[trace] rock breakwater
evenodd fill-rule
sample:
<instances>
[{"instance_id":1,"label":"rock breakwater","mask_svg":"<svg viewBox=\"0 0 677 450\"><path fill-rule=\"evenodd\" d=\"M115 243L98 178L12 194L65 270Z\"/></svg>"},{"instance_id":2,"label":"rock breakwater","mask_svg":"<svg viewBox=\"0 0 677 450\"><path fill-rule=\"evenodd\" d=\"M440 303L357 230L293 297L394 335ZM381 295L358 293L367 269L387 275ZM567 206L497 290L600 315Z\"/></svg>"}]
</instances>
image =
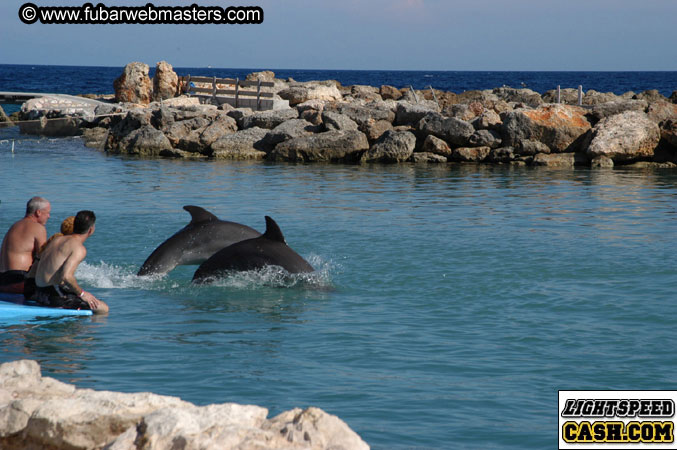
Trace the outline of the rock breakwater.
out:
<instances>
[{"instance_id":1,"label":"rock breakwater","mask_svg":"<svg viewBox=\"0 0 677 450\"><path fill-rule=\"evenodd\" d=\"M199 407L178 398L145 393L124 393L79 389L51 378L42 376L37 361L21 360L0 365L0 448L54 450L58 449L81 450L89 449L126 450L200 449L205 450L246 449L369 449L368 445L340 419L317 408L294 409L269 419L267 409L258 406L227 403Z\"/></svg>"},{"instance_id":2,"label":"rock breakwater","mask_svg":"<svg viewBox=\"0 0 677 450\"><path fill-rule=\"evenodd\" d=\"M209 99L181 95L181 84L168 63L160 62L153 81L148 78L148 66L131 62L115 84L117 102L72 114L65 104L61 110L53 105L43 110L35 106L46 102L26 103L22 108L22 116L36 120L38 125L26 128L25 132L40 134L82 134L87 145L109 153L145 157L238 159L264 159L274 161L362 163L479 163L524 165L609 167L637 163L677 168L677 91L668 99L656 91L618 95L590 90L583 95L582 105L568 104L578 102L578 91L563 89L561 97L565 103L554 103L554 90L542 95L532 90L503 87L490 90L464 92L459 94L431 89L423 91L385 86L344 86L333 80L303 82L276 79L271 71L250 74L247 79L273 81L274 87L264 88L273 93L278 109L263 111L207 104ZM43 118L69 118L61 131L38 121Z\"/></svg>"}]
</instances>

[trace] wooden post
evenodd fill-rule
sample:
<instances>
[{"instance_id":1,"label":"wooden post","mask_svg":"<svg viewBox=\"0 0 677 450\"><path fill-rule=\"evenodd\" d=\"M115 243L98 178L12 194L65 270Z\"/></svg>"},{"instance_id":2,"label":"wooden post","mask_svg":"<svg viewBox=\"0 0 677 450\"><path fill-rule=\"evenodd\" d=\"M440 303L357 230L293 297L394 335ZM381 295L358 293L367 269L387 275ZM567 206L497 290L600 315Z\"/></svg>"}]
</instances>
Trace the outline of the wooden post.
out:
<instances>
[{"instance_id":1,"label":"wooden post","mask_svg":"<svg viewBox=\"0 0 677 450\"><path fill-rule=\"evenodd\" d=\"M416 103L420 102L419 101L417 96L415 90L414 90L412 85L410 85L410 89L414 96Z\"/></svg>"},{"instance_id":2,"label":"wooden post","mask_svg":"<svg viewBox=\"0 0 677 450\"><path fill-rule=\"evenodd\" d=\"M217 85L216 80L216 76L214 76L213 78L212 85L213 83L212 96L212 104L218 105L218 102L216 97Z\"/></svg>"},{"instance_id":3,"label":"wooden post","mask_svg":"<svg viewBox=\"0 0 677 450\"><path fill-rule=\"evenodd\" d=\"M259 78L257 88L257 106L256 110L259 111L261 106L260 103L261 85L261 81Z\"/></svg>"},{"instance_id":4,"label":"wooden post","mask_svg":"<svg viewBox=\"0 0 677 450\"><path fill-rule=\"evenodd\" d=\"M186 82L184 90L184 93L188 93L190 96L190 83L191 77L189 73L186 78Z\"/></svg>"},{"instance_id":5,"label":"wooden post","mask_svg":"<svg viewBox=\"0 0 677 450\"><path fill-rule=\"evenodd\" d=\"M558 104L561 103L561 90L560 85L557 85L557 102Z\"/></svg>"},{"instance_id":6,"label":"wooden post","mask_svg":"<svg viewBox=\"0 0 677 450\"><path fill-rule=\"evenodd\" d=\"M239 78L236 79L235 94L235 107L238 108L239 106Z\"/></svg>"},{"instance_id":7,"label":"wooden post","mask_svg":"<svg viewBox=\"0 0 677 450\"><path fill-rule=\"evenodd\" d=\"M581 106L582 104L583 95L582 90L582 85L579 85L578 88L578 105Z\"/></svg>"},{"instance_id":8,"label":"wooden post","mask_svg":"<svg viewBox=\"0 0 677 450\"><path fill-rule=\"evenodd\" d=\"M431 92L433 98L438 105L439 107L439 102L433 89L431 85L429 85L429 88Z\"/></svg>"}]
</instances>

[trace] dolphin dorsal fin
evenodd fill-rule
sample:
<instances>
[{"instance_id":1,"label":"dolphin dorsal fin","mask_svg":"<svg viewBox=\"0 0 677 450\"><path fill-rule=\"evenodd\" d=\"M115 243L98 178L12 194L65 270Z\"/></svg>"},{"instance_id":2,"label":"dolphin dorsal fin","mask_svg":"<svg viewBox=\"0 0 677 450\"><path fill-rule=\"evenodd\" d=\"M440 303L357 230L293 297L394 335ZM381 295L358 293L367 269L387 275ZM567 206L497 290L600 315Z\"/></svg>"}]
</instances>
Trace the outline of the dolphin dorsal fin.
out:
<instances>
[{"instance_id":1,"label":"dolphin dorsal fin","mask_svg":"<svg viewBox=\"0 0 677 450\"><path fill-rule=\"evenodd\" d=\"M190 213L192 218L190 223L193 224L203 222L219 220L215 215L200 207L191 205L187 205L182 208Z\"/></svg>"},{"instance_id":2,"label":"dolphin dorsal fin","mask_svg":"<svg viewBox=\"0 0 677 450\"><path fill-rule=\"evenodd\" d=\"M285 239L279 227L275 221L269 216L265 216L266 224L266 230L263 237L270 240L286 243Z\"/></svg>"}]
</instances>

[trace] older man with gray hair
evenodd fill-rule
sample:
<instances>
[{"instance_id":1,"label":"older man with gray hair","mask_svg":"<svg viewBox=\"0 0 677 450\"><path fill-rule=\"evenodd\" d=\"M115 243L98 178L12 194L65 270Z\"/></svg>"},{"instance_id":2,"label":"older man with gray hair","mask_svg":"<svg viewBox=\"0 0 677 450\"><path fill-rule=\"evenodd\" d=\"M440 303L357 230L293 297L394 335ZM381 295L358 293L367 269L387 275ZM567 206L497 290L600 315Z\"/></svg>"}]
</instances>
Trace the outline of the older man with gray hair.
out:
<instances>
[{"instance_id":1,"label":"older man with gray hair","mask_svg":"<svg viewBox=\"0 0 677 450\"><path fill-rule=\"evenodd\" d=\"M49 201L41 197L33 197L27 203L25 217L13 224L5 235L0 248L0 292L24 293L24 279L40 249L47 239L47 233L45 225L50 217L51 206Z\"/></svg>"}]
</instances>

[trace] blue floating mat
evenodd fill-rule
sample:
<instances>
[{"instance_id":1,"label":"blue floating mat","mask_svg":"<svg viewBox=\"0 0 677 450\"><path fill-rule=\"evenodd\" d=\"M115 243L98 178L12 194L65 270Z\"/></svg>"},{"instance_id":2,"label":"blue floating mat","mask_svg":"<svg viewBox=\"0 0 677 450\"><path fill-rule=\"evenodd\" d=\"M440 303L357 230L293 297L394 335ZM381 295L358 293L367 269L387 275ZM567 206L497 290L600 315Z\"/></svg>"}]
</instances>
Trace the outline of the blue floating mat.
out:
<instances>
[{"instance_id":1,"label":"blue floating mat","mask_svg":"<svg viewBox=\"0 0 677 450\"><path fill-rule=\"evenodd\" d=\"M23 295L17 294L0 293L0 320L5 319L15 319L45 317L78 316L88 316L92 315L92 310L79 310L55 308L36 306L24 303Z\"/></svg>"}]
</instances>

